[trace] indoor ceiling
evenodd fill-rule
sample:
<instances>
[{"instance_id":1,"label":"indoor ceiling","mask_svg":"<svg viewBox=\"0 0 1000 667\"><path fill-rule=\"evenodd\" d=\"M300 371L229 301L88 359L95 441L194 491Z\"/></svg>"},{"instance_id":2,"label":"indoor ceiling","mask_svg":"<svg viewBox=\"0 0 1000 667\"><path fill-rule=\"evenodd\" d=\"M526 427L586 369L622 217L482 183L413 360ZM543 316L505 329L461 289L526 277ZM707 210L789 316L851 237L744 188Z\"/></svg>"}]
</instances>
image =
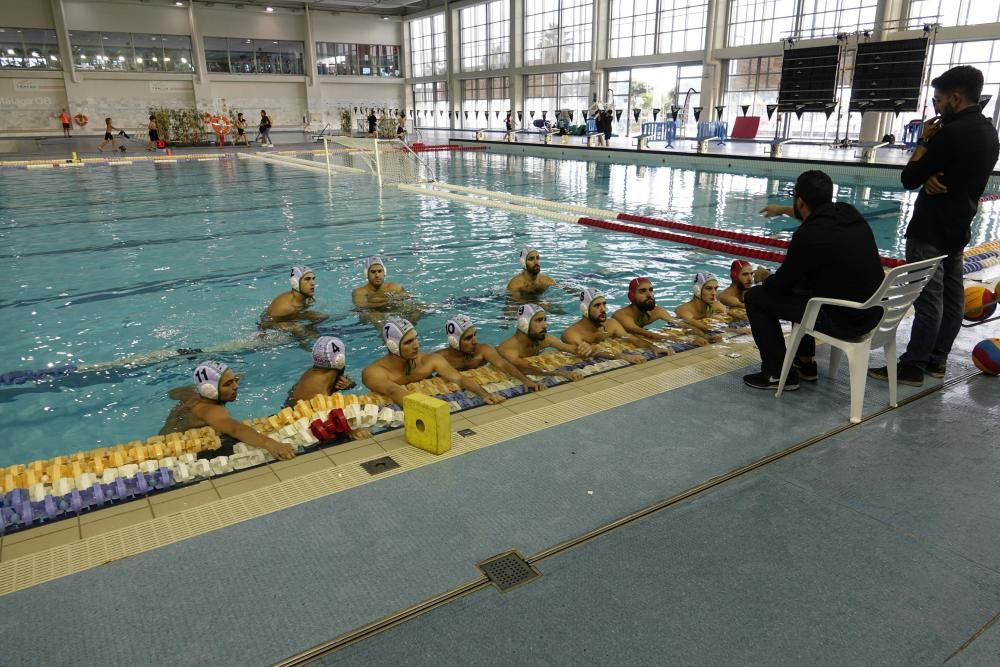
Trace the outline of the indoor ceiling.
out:
<instances>
[{"instance_id":1,"label":"indoor ceiling","mask_svg":"<svg viewBox=\"0 0 1000 667\"><path fill-rule=\"evenodd\" d=\"M434 7L444 6L446 0L183 0L184 4L207 7L227 7L263 11L267 7L272 7L278 11L299 11L308 6L311 11L350 12L394 16L410 14ZM120 4L177 4L178 0L90 0L97 2L110 2Z\"/></svg>"}]
</instances>

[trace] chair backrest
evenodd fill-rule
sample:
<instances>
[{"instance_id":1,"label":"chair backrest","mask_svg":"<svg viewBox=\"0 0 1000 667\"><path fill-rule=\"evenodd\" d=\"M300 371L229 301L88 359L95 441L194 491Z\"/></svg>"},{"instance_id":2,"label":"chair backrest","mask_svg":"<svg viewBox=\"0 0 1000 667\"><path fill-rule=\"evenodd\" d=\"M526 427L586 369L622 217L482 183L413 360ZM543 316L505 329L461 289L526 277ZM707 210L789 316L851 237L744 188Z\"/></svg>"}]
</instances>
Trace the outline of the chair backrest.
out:
<instances>
[{"instance_id":1,"label":"chair backrest","mask_svg":"<svg viewBox=\"0 0 1000 667\"><path fill-rule=\"evenodd\" d=\"M884 309L883 316L872 336L872 347L882 346L894 336L900 322L946 256L940 256L935 258L902 265L892 269L887 273L880 287L861 308L880 306Z\"/></svg>"}]
</instances>

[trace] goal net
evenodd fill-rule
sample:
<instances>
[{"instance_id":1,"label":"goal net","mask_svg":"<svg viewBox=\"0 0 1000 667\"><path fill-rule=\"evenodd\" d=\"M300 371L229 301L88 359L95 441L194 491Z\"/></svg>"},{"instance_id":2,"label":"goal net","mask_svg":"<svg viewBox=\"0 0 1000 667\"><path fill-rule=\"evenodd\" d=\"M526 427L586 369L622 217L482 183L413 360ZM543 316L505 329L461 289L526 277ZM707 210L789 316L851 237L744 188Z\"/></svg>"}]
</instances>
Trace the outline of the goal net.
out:
<instances>
[{"instance_id":1,"label":"goal net","mask_svg":"<svg viewBox=\"0 0 1000 667\"><path fill-rule=\"evenodd\" d=\"M323 139L326 152L331 153L331 143L338 147L347 147L354 156L359 156L367 165L371 173L377 177L380 187L394 185L430 182L434 180L430 167L419 158L403 141L396 139L380 139L335 136Z\"/></svg>"}]
</instances>

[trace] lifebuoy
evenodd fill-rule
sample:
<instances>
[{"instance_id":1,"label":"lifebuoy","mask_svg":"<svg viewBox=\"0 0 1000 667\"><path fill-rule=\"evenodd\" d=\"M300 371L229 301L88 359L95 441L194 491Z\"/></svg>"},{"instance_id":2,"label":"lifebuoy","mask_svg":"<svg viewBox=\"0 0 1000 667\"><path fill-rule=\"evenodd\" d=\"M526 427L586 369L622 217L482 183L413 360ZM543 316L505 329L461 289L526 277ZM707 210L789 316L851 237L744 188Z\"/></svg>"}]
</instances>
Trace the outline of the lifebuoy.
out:
<instances>
[{"instance_id":1,"label":"lifebuoy","mask_svg":"<svg viewBox=\"0 0 1000 667\"><path fill-rule=\"evenodd\" d=\"M231 125L228 117L222 115L218 115L211 118L211 125L216 134L223 135L230 133L231 129Z\"/></svg>"},{"instance_id":2,"label":"lifebuoy","mask_svg":"<svg viewBox=\"0 0 1000 667\"><path fill-rule=\"evenodd\" d=\"M203 112L202 118L204 123L208 124L212 122L213 118L212 114L208 112Z\"/></svg>"},{"instance_id":3,"label":"lifebuoy","mask_svg":"<svg viewBox=\"0 0 1000 667\"><path fill-rule=\"evenodd\" d=\"M73 118L78 126L82 127L88 125L89 119L84 113L79 113Z\"/></svg>"}]
</instances>

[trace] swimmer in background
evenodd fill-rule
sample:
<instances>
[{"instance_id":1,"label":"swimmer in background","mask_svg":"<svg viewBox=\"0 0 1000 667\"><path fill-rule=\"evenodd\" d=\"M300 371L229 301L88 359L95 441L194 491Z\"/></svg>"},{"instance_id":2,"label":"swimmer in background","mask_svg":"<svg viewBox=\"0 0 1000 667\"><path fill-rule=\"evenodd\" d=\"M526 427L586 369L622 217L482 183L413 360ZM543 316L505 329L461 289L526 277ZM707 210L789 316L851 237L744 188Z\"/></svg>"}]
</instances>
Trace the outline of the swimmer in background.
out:
<instances>
[{"instance_id":1,"label":"swimmer in background","mask_svg":"<svg viewBox=\"0 0 1000 667\"><path fill-rule=\"evenodd\" d=\"M581 373L557 370L544 370L525 360L526 357L537 356L544 349L550 347L584 358L589 358L594 352L588 343L582 342L572 345L563 342L547 333L547 314L540 306L533 304L524 304L519 307L516 324L517 328L513 336L502 342L496 349L510 363L523 372L534 375L563 377L576 381L584 378Z\"/></svg>"},{"instance_id":2,"label":"swimmer in background","mask_svg":"<svg viewBox=\"0 0 1000 667\"><path fill-rule=\"evenodd\" d=\"M477 342L476 328L470 319L462 314L447 321L445 329L449 346L436 352L458 371L463 371L477 368L490 364L495 368L522 382L528 391L539 391L545 389L545 385L536 382L525 375L522 371L502 357L492 345Z\"/></svg>"},{"instance_id":3,"label":"swimmer in background","mask_svg":"<svg viewBox=\"0 0 1000 667\"><path fill-rule=\"evenodd\" d=\"M538 298L548 287L556 285L556 281L541 272L540 254L537 249L526 246L521 250L519 260L522 271L511 279L507 286L508 296L515 299L528 300Z\"/></svg>"},{"instance_id":4,"label":"swimmer in background","mask_svg":"<svg viewBox=\"0 0 1000 667\"><path fill-rule=\"evenodd\" d=\"M708 318L726 315L726 308L717 299L718 280L714 275L708 272L698 272L695 276L693 286L693 298L677 307L676 315L695 331L695 335L712 343L720 342L723 337L719 334L711 334L712 326L703 321Z\"/></svg>"},{"instance_id":5,"label":"swimmer in background","mask_svg":"<svg viewBox=\"0 0 1000 667\"><path fill-rule=\"evenodd\" d=\"M606 296L593 289L584 289L580 296L580 310L582 318L565 330L561 337L563 342L574 346L584 343L592 346L595 357L619 359L635 364L644 363L647 359L640 353L614 353L597 350L596 346L605 341L613 338L622 339L634 345L648 349L655 349L660 353L667 353L655 347L646 339L630 335L618 321L607 318Z\"/></svg>"},{"instance_id":6,"label":"swimmer in background","mask_svg":"<svg viewBox=\"0 0 1000 667\"><path fill-rule=\"evenodd\" d=\"M321 336L314 344L312 350L313 365L303 373L299 380L289 391L285 406L292 407L299 401L308 401L319 394L328 395L353 387L355 383L344 372L346 364L346 346L340 339L330 336ZM350 431L349 437L354 440L371 437L371 433L366 429L361 428Z\"/></svg>"},{"instance_id":7,"label":"swimmer in background","mask_svg":"<svg viewBox=\"0 0 1000 667\"><path fill-rule=\"evenodd\" d=\"M381 327L385 322L388 315L397 314L412 322L416 322L422 314L422 310L415 304L406 304L412 297L400 284L385 281L385 262L378 256L373 256L366 259L364 263L367 283L353 290L352 299L354 306L359 309L362 321Z\"/></svg>"},{"instance_id":8,"label":"swimmer in background","mask_svg":"<svg viewBox=\"0 0 1000 667\"><path fill-rule=\"evenodd\" d=\"M389 397L399 405L403 405L403 398L413 392L404 385L427 379L436 374L446 382L458 384L461 388L477 395L487 404L497 404L505 399L487 392L478 382L461 374L440 355L420 353L416 330L406 319L394 318L387 321L382 327L382 335L388 354L365 368L362 374L363 383L369 390Z\"/></svg>"},{"instance_id":9,"label":"swimmer in background","mask_svg":"<svg viewBox=\"0 0 1000 667\"><path fill-rule=\"evenodd\" d=\"M656 304L654 293L654 288L649 278L639 277L631 280L629 284L628 295L630 305L617 310L613 315L613 319L621 325L627 333L653 341L675 341L672 337L662 333L645 329L645 327L659 320L670 325L678 324L677 320L664 308ZM672 348L665 348L666 354L673 354ZM702 345L707 343L703 339L699 339Z\"/></svg>"},{"instance_id":10,"label":"swimmer in background","mask_svg":"<svg viewBox=\"0 0 1000 667\"><path fill-rule=\"evenodd\" d=\"M293 266L290 272L291 291L280 294L274 299L261 315L259 325L260 330L274 329L286 331L298 337L311 337L317 335L315 325L328 319L329 315L308 309L314 302L316 283L314 270L306 266ZM303 320L309 324L302 324Z\"/></svg>"},{"instance_id":11,"label":"swimmer in background","mask_svg":"<svg viewBox=\"0 0 1000 667\"><path fill-rule=\"evenodd\" d=\"M163 435L209 426L219 433L223 442L221 449L205 451L204 456L228 456L233 454L233 446L238 440L256 448L264 449L277 459L284 460L295 458L295 452L293 447L264 435L232 417L224 405L237 399L240 378L225 364L217 361L209 361L198 365L193 374L194 386L177 388L168 392L168 397L179 403L172 409L159 433Z\"/></svg>"},{"instance_id":12,"label":"swimmer in background","mask_svg":"<svg viewBox=\"0 0 1000 667\"><path fill-rule=\"evenodd\" d=\"M729 315L734 319L743 320L747 319L744 301L744 294L754 285L754 274L751 263L737 259L732 262L730 272L732 284L718 295L719 300L728 310Z\"/></svg>"}]
</instances>

